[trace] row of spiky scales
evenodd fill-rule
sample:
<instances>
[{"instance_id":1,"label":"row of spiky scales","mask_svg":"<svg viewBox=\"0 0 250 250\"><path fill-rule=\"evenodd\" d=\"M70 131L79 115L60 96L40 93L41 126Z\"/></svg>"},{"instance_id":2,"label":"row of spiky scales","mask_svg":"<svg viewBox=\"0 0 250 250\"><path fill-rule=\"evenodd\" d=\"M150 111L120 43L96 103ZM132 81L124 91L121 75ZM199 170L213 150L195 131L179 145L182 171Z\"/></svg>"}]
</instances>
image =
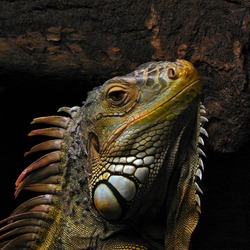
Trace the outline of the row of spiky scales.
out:
<instances>
[{"instance_id":1,"label":"row of spiky scales","mask_svg":"<svg viewBox=\"0 0 250 250\"><path fill-rule=\"evenodd\" d=\"M201 104L200 105L200 129L198 139L198 143L199 145L197 149L199 156L200 156L199 159L198 165L195 171L195 177L196 179L194 185L195 183L195 188L197 192L195 195L195 199L197 204L197 209L200 213L201 211L201 200L199 195L202 194L203 194L203 192L198 183L202 180L202 174L204 171L204 165L203 161L201 157L206 157L205 153L204 152L201 148L202 147L206 146L205 145L203 138L202 139L203 136L207 138L208 137L208 133L207 132L204 128L203 125L208 122L208 119L205 117L206 113L205 106Z\"/></svg>"},{"instance_id":2,"label":"row of spiky scales","mask_svg":"<svg viewBox=\"0 0 250 250\"><path fill-rule=\"evenodd\" d=\"M52 125L52 127L34 130L29 133L29 137L37 135L55 138L54 139L43 142L31 148L30 152L25 152L25 156L37 152L50 150L50 152L41 157L30 165L21 173L16 182L15 198L24 189L46 194L37 196L25 202L15 209L11 215L0 222L1 225L6 223L8 224L0 228L0 249L37 249L44 246L44 241L49 249L53 235L59 235L60 228L57 224L62 222L61 214L80 214L72 210L80 209L83 215L87 207L87 198L81 187L85 182L87 174L82 165L84 160L78 161L74 165L74 169L70 169L65 167L77 158L83 158L85 150L80 149L80 144L78 139L79 133L75 132L79 130L80 108L76 107L71 108L65 107L58 110L68 113L69 116L52 116L35 118L31 124L43 123ZM85 206L77 206L77 200L70 200L73 193L79 193L78 198L85 200ZM76 177L78 185L69 185L66 179ZM66 206L68 211L61 211L64 207L62 203L72 203ZM90 238L87 249L91 249L91 245L94 241ZM80 166L79 162L82 162Z\"/></svg>"},{"instance_id":3,"label":"row of spiky scales","mask_svg":"<svg viewBox=\"0 0 250 250\"><path fill-rule=\"evenodd\" d=\"M181 166L182 169L189 169L184 176L178 177L183 180L180 182L181 186L175 183L175 189L179 191L179 196L178 203L175 203L170 209L169 214L174 216L168 221L167 227L169 231L167 232L165 240L165 245L169 245L171 246L165 249L179 249L186 250L190 244L191 237L193 232L197 225L199 216L201 212L201 201L200 196L203 192L200 186L204 170L204 166L202 158L206 156L202 149L205 144L202 137L208 137L208 133L203 126L208 120L205 116L206 113L204 105L200 102L198 106L199 113L198 111L197 123L194 131L196 131L196 139L193 144L188 147L193 148L194 159L189 158L192 162L184 162Z\"/></svg>"}]
</instances>

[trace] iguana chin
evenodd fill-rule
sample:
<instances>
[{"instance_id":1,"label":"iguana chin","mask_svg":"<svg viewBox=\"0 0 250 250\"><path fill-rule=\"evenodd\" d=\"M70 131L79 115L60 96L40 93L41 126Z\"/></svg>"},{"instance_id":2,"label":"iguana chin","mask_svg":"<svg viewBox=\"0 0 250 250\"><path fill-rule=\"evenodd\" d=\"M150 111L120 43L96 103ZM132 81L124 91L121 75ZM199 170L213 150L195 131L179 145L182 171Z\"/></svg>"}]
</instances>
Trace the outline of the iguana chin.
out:
<instances>
[{"instance_id":1,"label":"iguana chin","mask_svg":"<svg viewBox=\"0 0 250 250\"><path fill-rule=\"evenodd\" d=\"M200 210L200 196L201 190L198 184L203 172L203 163L200 156L204 154L199 145L204 143L200 135L208 135L201 125L208 120L204 116L205 110L200 100L201 92L201 85L198 74L192 64L184 60L174 62L152 62L144 64L128 75L113 78L91 92L82 107L64 107L58 110L69 114L65 116L52 116L36 118L32 123L52 124L52 127L32 130L30 136L40 135L54 138L34 146L25 156L40 151L50 151L30 165L21 173L16 182L15 197L24 189L44 193L23 203L7 218L0 222L3 226L0 230L0 249L117 249L121 250L130 249L188 249L191 236L196 226Z\"/></svg>"}]
</instances>

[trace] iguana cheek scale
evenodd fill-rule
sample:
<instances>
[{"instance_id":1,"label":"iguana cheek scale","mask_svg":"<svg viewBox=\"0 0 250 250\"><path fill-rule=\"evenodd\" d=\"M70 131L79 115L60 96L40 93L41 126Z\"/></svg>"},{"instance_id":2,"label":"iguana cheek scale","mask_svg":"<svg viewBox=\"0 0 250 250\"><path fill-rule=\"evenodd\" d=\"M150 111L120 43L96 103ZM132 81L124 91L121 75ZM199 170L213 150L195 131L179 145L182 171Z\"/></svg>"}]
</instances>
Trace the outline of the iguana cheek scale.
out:
<instances>
[{"instance_id":1,"label":"iguana cheek scale","mask_svg":"<svg viewBox=\"0 0 250 250\"><path fill-rule=\"evenodd\" d=\"M201 134L208 136L202 124L208 120L204 117L205 109L200 101L201 87L198 74L192 64L184 60L178 60L174 62L152 62L141 65L137 70L125 76L113 78L91 92L81 108L77 107L70 108L64 107L58 111L68 113L68 116L55 116L35 118L32 123L52 124L52 128L44 128L31 131L30 136L40 135L52 138L33 147L24 156L46 150L50 151L26 168L17 179L15 197L23 189L46 193L29 200L18 207L11 216L0 223L9 223L0 229L0 249L143 249L188 249L191 235L197 223L200 210L200 199L199 195L202 191L199 185L204 167L200 156L205 154L199 146L204 144Z\"/></svg>"}]
</instances>

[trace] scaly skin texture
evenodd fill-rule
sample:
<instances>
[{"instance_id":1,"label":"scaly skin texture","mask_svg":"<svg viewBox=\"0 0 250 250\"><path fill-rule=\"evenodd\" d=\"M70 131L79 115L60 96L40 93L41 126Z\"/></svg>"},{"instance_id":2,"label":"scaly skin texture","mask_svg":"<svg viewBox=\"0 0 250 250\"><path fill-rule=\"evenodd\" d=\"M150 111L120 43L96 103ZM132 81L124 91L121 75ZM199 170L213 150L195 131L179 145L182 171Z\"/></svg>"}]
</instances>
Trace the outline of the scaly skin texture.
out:
<instances>
[{"instance_id":1,"label":"scaly skin texture","mask_svg":"<svg viewBox=\"0 0 250 250\"><path fill-rule=\"evenodd\" d=\"M29 136L44 135L53 138L32 148L26 155L44 150L53 150L26 168L17 179L15 197L23 189L45 193L22 204L7 218L0 224L9 223L0 229L0 249L115 249L120 250L131 249L188 249L192 233L197 225L200 208L199 187L198 183L202 175L203 164L200 155L205 153L198 146L204 142L199 134L207 132L200 126L207 120L203 115L205 111L200 101L201 87L198 74L192 64L182 59L175 62L152 62L142 65L135 71L122 77L116 77L90 92L82 107L62 108L58 111L66 112L68 116L56 116L35 118L32 123L42 123L55 125L51 128L32 130Z\"/></svg>"}]
</instances>

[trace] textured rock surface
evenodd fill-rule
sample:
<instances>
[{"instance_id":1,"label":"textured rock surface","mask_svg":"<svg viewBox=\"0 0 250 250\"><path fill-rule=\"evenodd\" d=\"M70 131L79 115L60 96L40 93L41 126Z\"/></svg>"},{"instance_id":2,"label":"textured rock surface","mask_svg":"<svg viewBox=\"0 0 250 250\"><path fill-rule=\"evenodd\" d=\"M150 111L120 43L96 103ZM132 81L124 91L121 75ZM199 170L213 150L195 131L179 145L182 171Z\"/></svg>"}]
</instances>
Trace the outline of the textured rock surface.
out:
<instances>
[{"instance_id":1,"label":"textured rock surface","mask_svg":"<svg viewBox=\"0 0 250 250\"><path fill-rule=\"evenodd\" d=\"M87 91L115 75L121 75L131 71L140 64L152 60L165 60L183 58L192 61L200 72L204 83L204 100L210 122L207 127L210 137L206 142L209 149L205 182L206 194L204 200L203 217L194 239L193 249L247 249L248 241L246 222L249 217L249 195L246 191L250 176L249 164L250 132L250 6L249 0L212 0L208 1L198 0L115 1L57 0L36 0L32 1L18 0L3 1L0 4L0 85L1 123L0 158L2 174L0 185L1 201L14 207L11 186L18 175L31 159L23 160L21 155L33 143L26 139L26 134L30 129L28 123L34 117L52 114L61 106L81 105L86 96ZM0 208L3 216L7 215L8 207Z\"/></svg>"}]
</instances>

